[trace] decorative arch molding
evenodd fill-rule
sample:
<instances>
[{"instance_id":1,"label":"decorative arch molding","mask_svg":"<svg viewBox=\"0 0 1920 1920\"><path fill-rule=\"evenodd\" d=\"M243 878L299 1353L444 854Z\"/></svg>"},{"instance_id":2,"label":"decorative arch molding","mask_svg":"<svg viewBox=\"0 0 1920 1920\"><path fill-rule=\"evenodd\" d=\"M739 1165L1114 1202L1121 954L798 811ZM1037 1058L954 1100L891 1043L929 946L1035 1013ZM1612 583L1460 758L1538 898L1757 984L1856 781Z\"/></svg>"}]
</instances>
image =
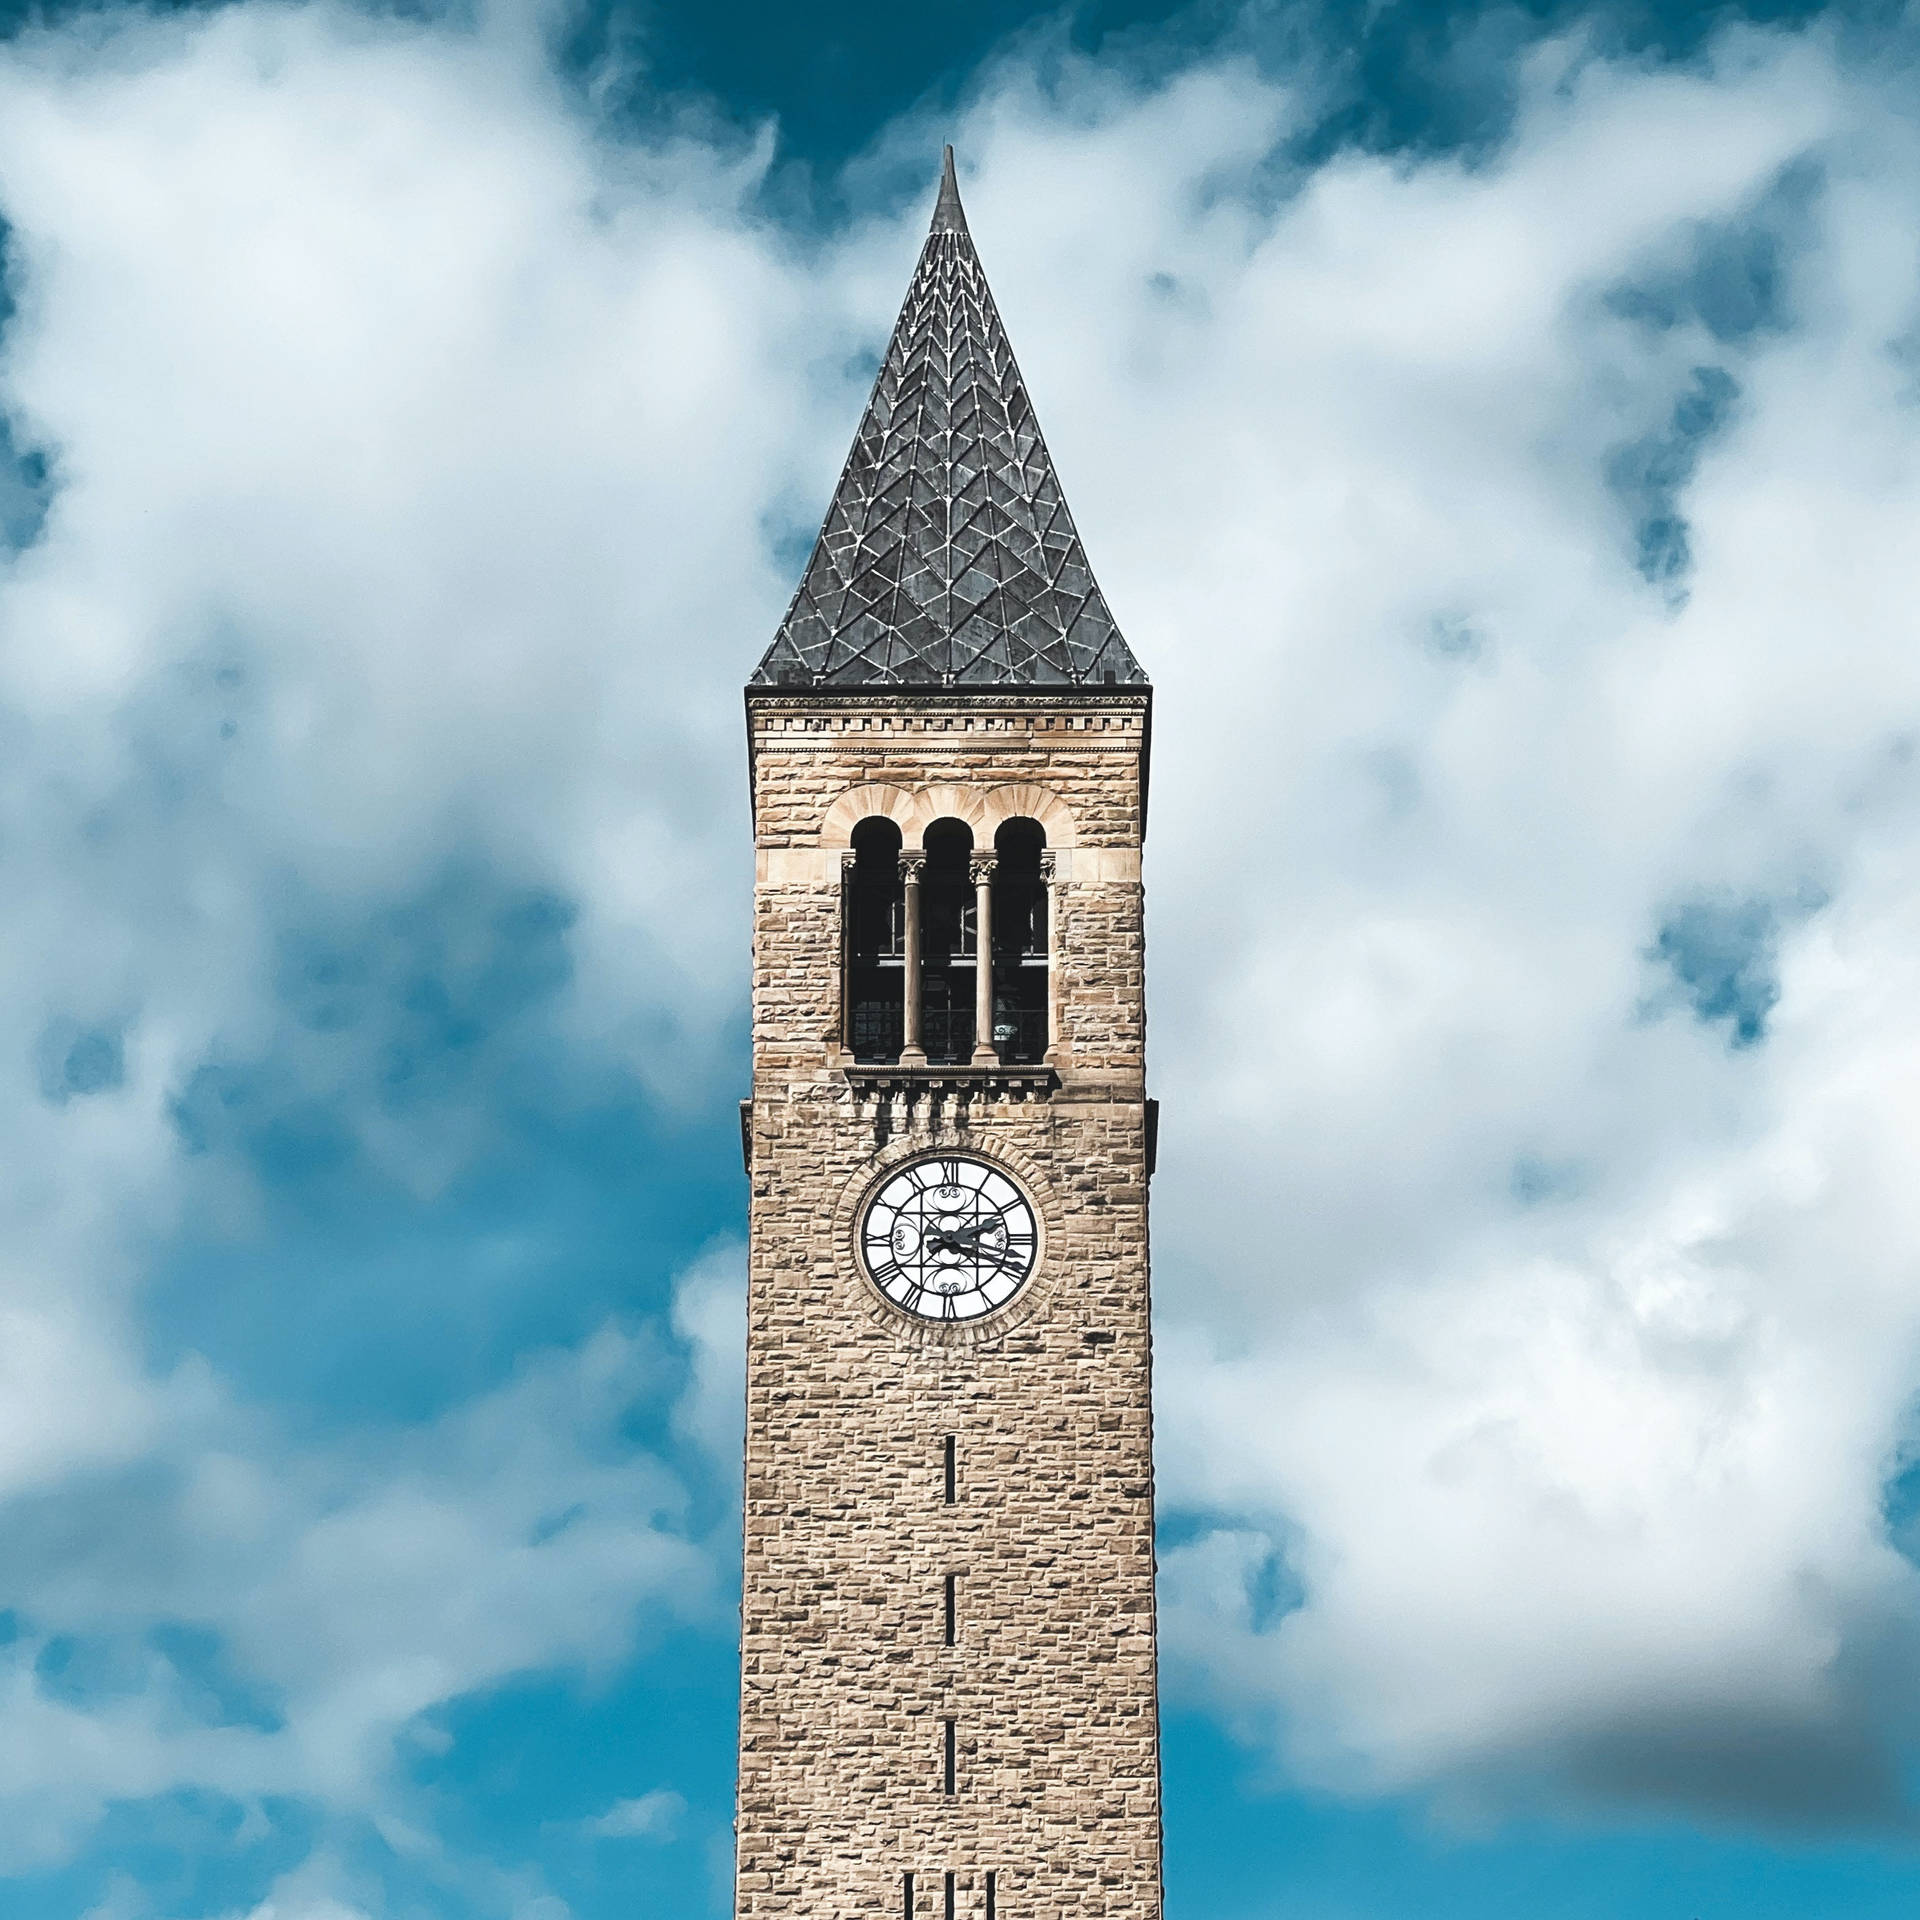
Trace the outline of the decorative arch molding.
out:
<instances>
[{"instance_id":1,"label":"decorative arch molding","mask_svg":"<svg viewBox=\"0 0 1920 1920\"><path fill-rule=\"evenodd\" d=\"M1065 849L1077 846L1077 835L1072 810L1055 791L1030 783L1017 783L992 788L985 796L987 837L1008 819L1029 818L1036 820L1044 830L1048 848Z\"/></svg>"},{"instance_id":2,"label":"decorative arch molding","mask_svg":"<svg viewBox=\"0 0 1920 1920\"><path fill-rule=\"evenodd\" d=\"M911 823L907 830L910 844L923 845L926 830L935 820L959 819L972 829L975 847L980 845L987 822L984 806L986 795L982 789L958 784L942 784L920 790L916 795ZM990 841L992 830L988 827L984 837Z\"/></svg>"},{"instance_id":3,"label":"decorative arch molding","mask_svg":"<svg viewBox=\"0 0 1920 1920\"><path fill-rule=\"evenodd\" d=\"M1032 783L1012 783L987 788L948 783L915 790L884 783L866 783L842 793L832 803L822 821L819 839L821 847L842 849L850 845L853 829L863 819L880 814L900 826L904 846L921 847L926 828L936 820L951 818L965 822L973 831L976 846L989 848L999 825L1012 818L1034 818L1043 828L1049 848L1073 848L1078 841L1072 810L1055 791Z\"/></svg>"},{"instance_id":4,"label":"decorative arch molding","mask_svg":"<svg viewBox=\"0 0 1920 1920\"><path fill-rule=\"evenodd\" d=\"M850 845L852 832L862 819L878 815L891 819L902 828L903 843L916 844L915 836L909 835L908 826L913 817L916 797L911 790L883 783L867 783L848 790L835 799L824 818L820 834L820 846L845 849Z\"/></svg>"}]
</instances>

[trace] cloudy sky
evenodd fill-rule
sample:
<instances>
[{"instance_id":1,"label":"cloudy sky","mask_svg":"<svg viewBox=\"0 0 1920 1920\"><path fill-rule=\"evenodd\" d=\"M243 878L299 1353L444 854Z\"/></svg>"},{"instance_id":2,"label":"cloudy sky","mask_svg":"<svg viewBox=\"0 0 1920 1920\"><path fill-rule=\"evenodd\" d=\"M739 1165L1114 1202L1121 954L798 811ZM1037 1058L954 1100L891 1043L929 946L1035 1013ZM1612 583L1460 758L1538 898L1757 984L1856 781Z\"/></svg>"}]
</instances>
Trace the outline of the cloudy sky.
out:
<instances>
[{"instance_id":1,"label":"cloudy sky","mask_svg":"<svg viewBox=\"0 0 1920 1920\"><path fill-rule=\"evenodd\" d=\"M28 1920L689 1920L726 1913L733 1728L748 839L739 689L790 594L926 227L940 142L956 144L973 229L1109 600L1159 688L1150 883L1155 1087L1165 1106L1156 1242L1170 1920L1868 1920L1920 1899L1920 29L1895 9L1088 5L475 5L59 9L0 38L0 901L0 1909Z\"/></svg>"}]
</instances>

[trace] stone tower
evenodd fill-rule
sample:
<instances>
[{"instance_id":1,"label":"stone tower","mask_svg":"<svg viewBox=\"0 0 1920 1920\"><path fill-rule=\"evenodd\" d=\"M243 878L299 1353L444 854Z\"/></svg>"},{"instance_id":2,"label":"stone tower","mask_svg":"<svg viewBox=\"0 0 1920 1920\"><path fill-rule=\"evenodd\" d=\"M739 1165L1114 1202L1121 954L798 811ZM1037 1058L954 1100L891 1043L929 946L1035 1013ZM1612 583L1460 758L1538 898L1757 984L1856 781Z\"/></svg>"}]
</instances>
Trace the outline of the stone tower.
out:
<instances>
[{"instance_id":1,"label":"stone tower","mask_svg":"<svg viewBox=\"0 0 1920 1920\"><path fill-rule=\"evenodd\" d=\"M746 692L757 865L752 1094L741 1115L752 1190L737 1911L743 1920L1158 1920L1161 1846L1156 1688L1147 1203L1156 1114L1145 1093L1141 847L1146 815L1150 690L1092 578L969 235L948 154L931 231L819 540L789 612Z\"/></svg>"}]
</instances>

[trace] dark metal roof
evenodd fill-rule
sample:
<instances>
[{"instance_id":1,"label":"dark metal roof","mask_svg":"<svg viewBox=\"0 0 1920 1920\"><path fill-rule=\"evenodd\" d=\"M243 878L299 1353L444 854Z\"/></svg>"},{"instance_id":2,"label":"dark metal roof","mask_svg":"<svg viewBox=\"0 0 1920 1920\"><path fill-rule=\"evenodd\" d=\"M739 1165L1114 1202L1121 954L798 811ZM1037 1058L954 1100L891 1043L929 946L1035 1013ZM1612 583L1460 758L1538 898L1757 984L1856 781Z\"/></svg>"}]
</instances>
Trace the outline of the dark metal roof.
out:
<instances>
[{"instance_id":1,"label":"dark metal roof","mask_svg":"<svg viewBox=\"0 0 1920 1920\"><path fill-rule=\"evenodd\" d=\"M931 229L845 469L792 606L749 686L1145 686L1147 678L1116 628L1083 551L967 228L948 147Z\"/></svg>"}]
</instances>

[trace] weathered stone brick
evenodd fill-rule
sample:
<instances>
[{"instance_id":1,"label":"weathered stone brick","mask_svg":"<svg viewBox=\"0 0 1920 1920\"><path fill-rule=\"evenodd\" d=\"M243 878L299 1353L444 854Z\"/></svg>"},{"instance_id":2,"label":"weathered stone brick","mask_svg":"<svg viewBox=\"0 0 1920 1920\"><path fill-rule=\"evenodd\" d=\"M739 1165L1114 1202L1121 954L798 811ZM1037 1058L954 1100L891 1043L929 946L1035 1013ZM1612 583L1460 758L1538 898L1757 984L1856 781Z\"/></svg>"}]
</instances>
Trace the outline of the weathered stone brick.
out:
<instances>
[{"instance_id":1,"label":"weathered stone brick","mask_svg":"<svg viewBox=\"0 0 1920 1920\"><path fill-rule=\"evenodd\" d=\"M841 1920L901 1913L903 1874L917 1875L919 1913L941 1916L946 1873L955 1872L959 1913L980 1920L990 1870L1003 1920L1153 1920L1160 1910L1141 887L1147 699L1129 692L911 697L756 692L748 701L757 849L743 1652L737 1910L744 1920ZM850 1082L839 1030L840 855L865 812L890 813L912 846L932 818L966 818L981 842L1011 813L1040 818L1056 863L1053 956L1057 1085L1038 1095L1002 1083L909 1098L865 1096ZM1045 1243L1035 1275L1004 1314L962 1329L916 1323L883 1300L862 1273L853 1232L857 1204L882 1169L934 1145L963 1145L1010 1168L1036 1203ZM960 1575L957 1645L944 1645L944 1580ZM958 1500L944 1502L944 1441L958 1436ZM946 1719L956 1721L956 1793L943 1792Z\"/></svg>"}]
</instances>

